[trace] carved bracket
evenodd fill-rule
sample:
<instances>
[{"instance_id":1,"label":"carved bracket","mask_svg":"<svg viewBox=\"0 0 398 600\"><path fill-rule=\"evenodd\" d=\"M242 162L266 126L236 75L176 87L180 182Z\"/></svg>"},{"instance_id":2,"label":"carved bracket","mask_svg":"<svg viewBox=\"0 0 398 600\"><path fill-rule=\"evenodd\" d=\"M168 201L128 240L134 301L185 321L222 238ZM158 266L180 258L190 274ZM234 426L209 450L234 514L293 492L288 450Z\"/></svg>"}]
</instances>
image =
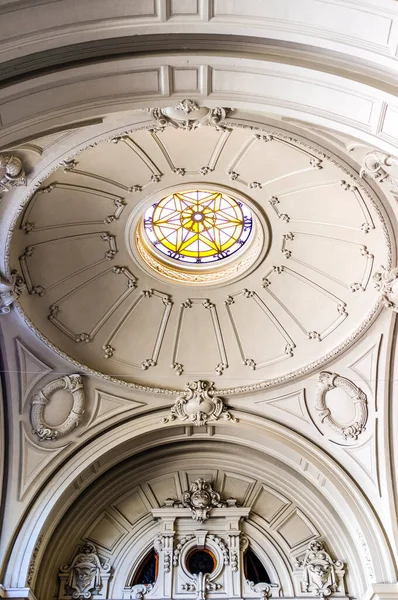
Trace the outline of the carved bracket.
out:
<instances>
[{"instance_id":1,"label":"carved bracket","mask_svg":"<svg viewBox=\"0 0 398 600\"><path fill-rule=\"evenodd\" d=\"M367 402L367 398L364 392L357 387L354 383L347 379L336 374L325 372L321 372L318 377L317 391L315 409L317 410L322 422L326 424L337 433L346 439L350 438L356 440L365 429L368 416ZM355 414L351 422L347 425L342 425L335 420L332 415L331 410L327 407L326 400L327 393L334 388L342 388L353 402Z\"/></svg>"},{"instance_id":2,"label":"carved bracket","mask_svg":"<svg viewBox=\"0 0 398 600\"><path fill-rule=\"evenodd\" d=\"M170 414L161 420L165 423L178 419L182 421L188 420L198 427L212 421L216 421L221 418L237 423L238 421L226 408L221 397L215 396L214 383L200 380L192 383L187 383L185 391L176 400L174 406L171 407Z\"/></svg>"},{"instance_id":3,"label":"carved bracket","mask_svg":"<svg viewBox=\"0 0 398 600\"><path fill-rule=\"evenodd\" d=\"M85 396L83 386L83 381L81 376L77 374L73 374L54 380L49 383L41 390L34 395L31 404L31 417L32 431L38 436L41 441L54 440L65 436L78 426L84 411ZM51 395L58 390L66 390L71 394L73 401L72 407L66 419L58 427L53 427L47 424L44 418L44 413L45 407L51 399Z\"/></svg>"}]
</instances>

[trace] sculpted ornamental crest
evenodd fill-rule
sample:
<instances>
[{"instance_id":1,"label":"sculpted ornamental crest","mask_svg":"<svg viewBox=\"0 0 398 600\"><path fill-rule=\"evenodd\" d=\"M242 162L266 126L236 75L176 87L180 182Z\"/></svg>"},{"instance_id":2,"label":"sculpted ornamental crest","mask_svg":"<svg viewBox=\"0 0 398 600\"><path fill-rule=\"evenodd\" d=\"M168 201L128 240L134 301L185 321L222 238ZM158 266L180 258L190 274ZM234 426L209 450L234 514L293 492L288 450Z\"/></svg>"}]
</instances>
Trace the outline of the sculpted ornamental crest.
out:
<instances>
[{"instance_id":1,"label":"sculpted ornamental crest","mask_svg":"<svg viewBox=\"0 0 398 600\"><path fill-rule=\"evenodd\" d=\"M171 422L177 419L184 421L188 420L198 427L212 421L216 421L221 418L237 423L238 421L225 406L222 399L215 395L214 383L200 380L192 383L187 383L185 391L177 399L168 416L163 418L164 423Z\"/></svg>"}]
</instances>

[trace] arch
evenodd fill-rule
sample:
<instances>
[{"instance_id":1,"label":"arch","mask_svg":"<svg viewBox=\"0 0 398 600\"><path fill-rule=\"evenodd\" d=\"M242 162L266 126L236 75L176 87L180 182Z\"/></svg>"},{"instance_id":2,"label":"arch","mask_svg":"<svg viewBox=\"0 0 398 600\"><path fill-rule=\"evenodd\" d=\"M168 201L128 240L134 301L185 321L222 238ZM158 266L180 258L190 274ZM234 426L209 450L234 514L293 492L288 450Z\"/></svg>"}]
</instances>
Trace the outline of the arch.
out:
<instances>
[{"instance_id":1,"label":"arch","mask_svg":"<svg viewBox=\"0 0 398 600\"><path fill-rule=\"evenodd\" d=\"M319 473L327 475L328 482L320 495L321 501L317 509L320 516L322 503L331 507L332 514L344 515L344 532L340 531L338 541L328 518L323 518L322 528L327 531L340 554L350 555L359 535L365 539L373 566L375 580L393 581L395 577L394 563L386 539L377 519L367 501L346 473L325 453L312 443L284 426L250 414L235 412L240 420L239 425L221 422L212 428L212 441L229 442L247 447L265 454L268 460L277 460L279 467L300 472L300 477L307 487L313 487ZM31 557L39 535L43 536L43 544L37 555L35 564L39 565L45 548L65 512L76 498L103 472L128 457L153 447L168 444L186 439L186 427L170 425L161 425L161 417L166 415L166 410L159 413L143 415L134 420L134 428L127 422L96 438L75 454L51 479L36 499L27 515L16 539L7 568L5 583L11 587L24 587ZM358 558L350 560L350 570L361 591L371 579ZM83 476L84 483L79 491L72 485L76 479ZM89 466L97 464L96 474ZM304 463L305 469L299 467ZM307 501L304 494L303 503Z\"/></svg>"}]
</instances>

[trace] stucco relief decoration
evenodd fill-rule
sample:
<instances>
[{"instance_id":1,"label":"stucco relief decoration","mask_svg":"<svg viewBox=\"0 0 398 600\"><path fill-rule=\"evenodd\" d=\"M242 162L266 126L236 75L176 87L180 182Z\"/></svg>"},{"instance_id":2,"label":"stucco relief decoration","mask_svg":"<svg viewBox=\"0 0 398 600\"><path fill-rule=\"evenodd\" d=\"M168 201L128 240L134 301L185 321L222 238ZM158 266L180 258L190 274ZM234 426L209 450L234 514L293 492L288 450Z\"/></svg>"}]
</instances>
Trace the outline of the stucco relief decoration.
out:
<instances>
[{"instance_id":1,"label":"stucco relief decoration","mask_svg":"<svg viewBox=\"0 0 398 600\"><path fill-rule=\"evenodd\" d=\"M356 440L365 429L368 417L367 398L364 392L351 381L334 373L325 372L321 372L318 377L316 400L315 408L318 412L322 423L324 423L346 440L350 439ZM339 388L343 389L354 404L354 416L350 423L343 425L335 420L330 409L327 405L326 399L328 392L335 388Z\"/></svg>"},{"instance_id":2,"label":"stucco relief decoration","mask_svg":"<svg viewBox=\"0 0 398 600\"><path fill-rule=\"evenodd\" d=\"M384 305L388 308L391 308L394 312L398 312L398 267L390 270L382 266L373 274L373 280L375 287L379 292Z\"/></svg>"},{"instance_id":3,"label":"stucco relief decoration","mask_svg":"<svg viewBox=\"0 0 398 600\"><path fill-rule=\"evenodd\" d=\"M11 278L8 280L0 276L0 315L8 314L10 312L12 304L17 300L23 291L26 287L23 278L14 271L11 275Z\"/></svg>"},{"instance_id":4,"label":"stucco relief decoration","mask_svg":"<svg viewBox=\"0 0 398 600\"><path fill-rule=\"evenodd\" d=\"M165 423L171 422L177 419L184 421L188 420L196 426L200 426L205 425L209 422L216 421L221 418L237 423L239 421L226 408L221 398L215 395L214 383L206 381L201 380L190 383L187 383L185 391L177 398L175 403L170 410L170 414L161 420Z\"/></svg>"},{"instance_id":5,"label":"stucco relief decoration","mask_svg":"<svg viewBox=\"0 0 398 600\"><path fill-rule=\"evenodd\" d=\"M5 192L10 191L11 188L19 186L26 185L26 179L22 161L14 155L10 153L0 153L0 192Z\"/></svg>"},{"instance_id":6,"label":"stucco relief decoration","mask_svg":"<svg viewBox=\"0 0 398 600\"><path fill-rule=\"evenodd\" d=\"M181 502L175 503L180 506L190 508L192 514L192 518L197 521L202 523L209 518L210 513L213 508L223 508L227 506L227 503L222 501L219 492L214 491L210 483L201 478L199 478L191 484L190 489L182 493Z\"/></svg>"},{"instance_id":7,"label":"stucco relief decoration","mask_svg":"<svg viewBox=\"0 0 398 600\"><path fill-rule=\"evenodd\" d=\"M99 557L95 545L90 543L87 543L77 549L77 553L71 564L62 566L60 570L61 588L60 590L62 598L70 597L76 600L81 598L88 599L95 597L106 597L107 587L107 583L110 573L110 567L107 562L102 562Z\"/></svg>"},{"instance_id":8,"label":"stucco relief decoration","mask_svg":"<svg viewBox=\"0 0 398 600\"><path fill-rule=\"evenodd\" d=\"M297 559L296 563L298 568L302 570L302 592L308 592L317 597L326 597L336 592L342 591L344 572L344 563L340 560L333 560L327 550L324 543L320 541L313 541L309 543L304 559Z\"/></svg>"},{"instance_id":9,"label":"stucco relief decoration","mask_svg":"<svg viewBox=\"0 0 398 600\"><path fill-rule=\"evenodd\" d=\"M361 177L367 176L379 183L386 183L393 187L398 187L398 179L391 176L387 169L394 166L398 166L398 158L380 151L372 151L365 155L360 173Z\"/></svg>"},{"instance_id":10,"label":"stucco relief decoration","mask_svg":"<svg viewBox=\"0 0 398 600\"><path fill-rule=\"evenodd\" d=\"M254 584L254 582L249 582L249 588L259 595L259 597L265 600L265 599L269 598L272 594L270 585L266 583L260 583Z\"/></svg>"},{"instance_id":11,"label":"stucco relief decoration","mask_svg":"<svg viewBox=\"0 0 398 600\"><path fill-rule=\"evenodd\" d=\"M208 592L216 591L222 588L221 584L210 581L210 574L201 572L192 574L193 584L183 584L180 588L184 591L196 591L196 600L205 600Z\"/></svg>"},{"instance_id":12,"label":"stucco relief decoration","mask_svg":"<svg viewBox=\"0 0 398 600\"><path fill-rule=\"evenodd\" d=\"M85 396L82 377L77 374L71 374L52 381L35 394L31 402L31 418L32 432L37 435L40 441L55 440L65 436L78 426L84 412ZM66 390L71 394L73 401L72 407L66 419L60 425L53 427L46 423L44 416L44 411L53 394L59 390Z\"/></svg>"},{"instance_id":13,"label":"stucco relief decoration","mask_svg":"<svg viewBox=\"0 0 398 600\"><path fill-rule=\"evenodd\" d=\"M218 130L224 130L228 128L223 123L229 111L227 108L211 108L200 106L194 100L185 99L173 107L147 109L158 127L163 128L167 126L171 126L177 129L192 130L198 127L210 125Z\"/></svg>"}]
</instances>

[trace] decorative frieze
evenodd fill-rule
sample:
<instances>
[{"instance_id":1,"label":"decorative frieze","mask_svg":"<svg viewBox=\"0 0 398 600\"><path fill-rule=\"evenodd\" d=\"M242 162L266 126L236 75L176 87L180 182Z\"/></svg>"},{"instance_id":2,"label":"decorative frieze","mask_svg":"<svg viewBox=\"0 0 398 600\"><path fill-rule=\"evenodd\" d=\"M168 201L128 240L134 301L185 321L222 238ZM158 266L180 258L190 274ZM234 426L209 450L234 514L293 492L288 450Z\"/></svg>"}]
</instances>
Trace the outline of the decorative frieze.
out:
<instances>
[{"instance_id":1,"label":"decorative frieze","mask_svg":"<svg viewBox=\"0 0 398 600\"><path fill-rule=\"evenodd\" d=\"M215 395L214 383L200 380L191 383L187 383L185 390L182 394L177 397L174 405L170 410L170 414L162 419L164 423L171 422L177 419L184 421L188 420L193 424L197 426L205 425L209 422L216 421L222 418L237 423L238 421L225 406L222 399Z\"/></svg>"}]
</instances>

